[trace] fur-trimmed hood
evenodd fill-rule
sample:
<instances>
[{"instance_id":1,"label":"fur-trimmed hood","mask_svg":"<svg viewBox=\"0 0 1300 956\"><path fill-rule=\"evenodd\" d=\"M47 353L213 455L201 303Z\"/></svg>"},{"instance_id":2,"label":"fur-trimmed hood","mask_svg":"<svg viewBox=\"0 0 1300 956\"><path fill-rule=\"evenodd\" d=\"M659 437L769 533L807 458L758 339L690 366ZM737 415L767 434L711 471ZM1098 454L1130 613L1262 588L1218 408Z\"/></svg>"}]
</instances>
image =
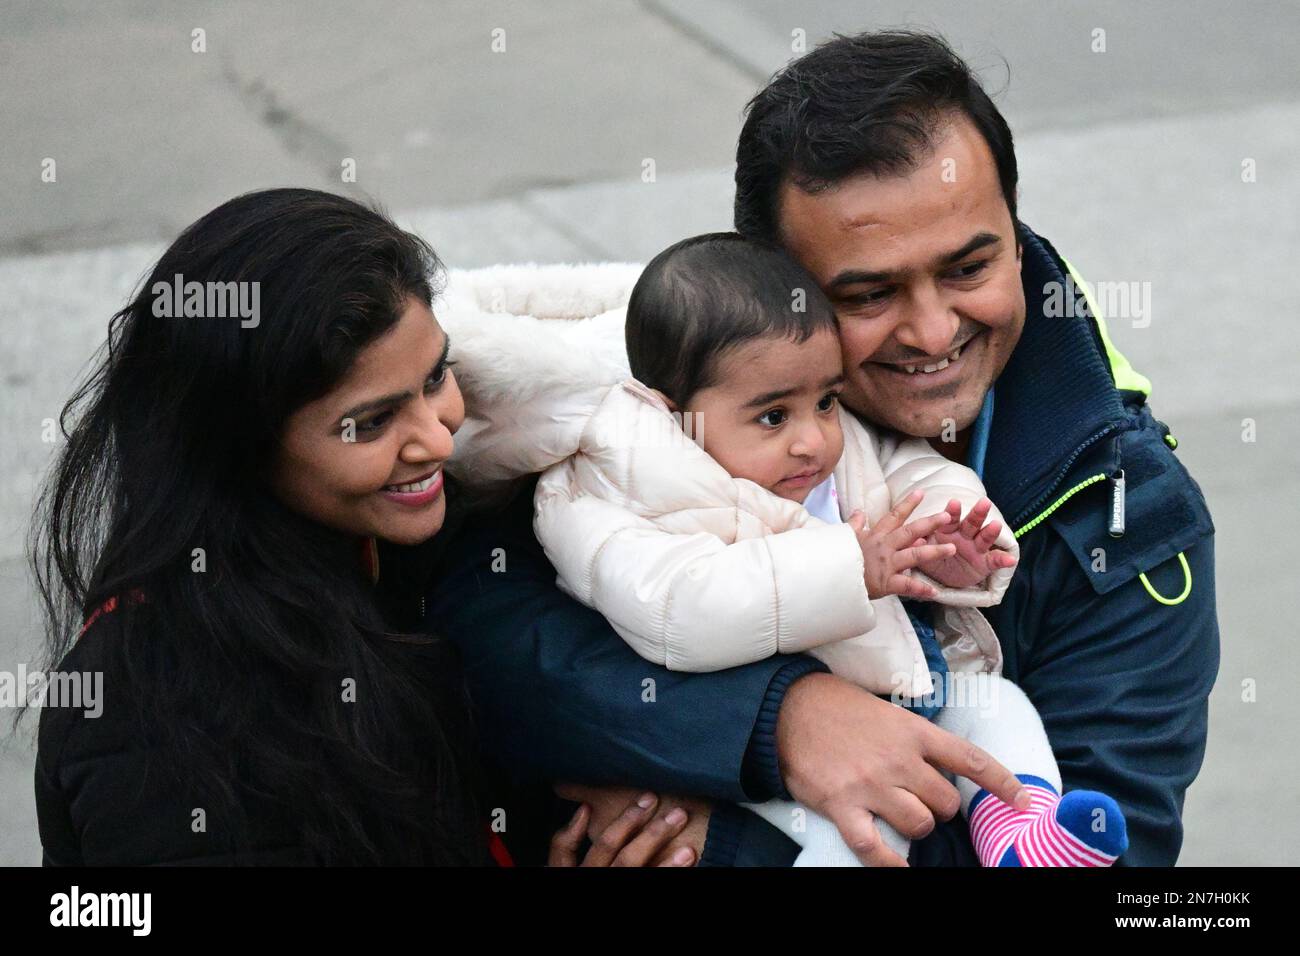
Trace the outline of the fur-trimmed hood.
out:
<instances>
[{"instance_id":1,"label":"fur-trimmed hood","mask_svg":"<svg viewBox=\"0 0 1300 956\"><path fill-rule=\"evenodd\" d=\"M467 418L456 438L456 451L447 469L469 487L490 487L521 476L539 473L573 453L581 426L610 386L630 376L623 333L627 299L643 267L637 264L608 263L580 265L503 265L475 270L453 270L434 310L451 340L451 359L459 363L454 370L466 404ZM558 394L565 397L561 406L550 400Z\"/></svg>"}]
</instances>

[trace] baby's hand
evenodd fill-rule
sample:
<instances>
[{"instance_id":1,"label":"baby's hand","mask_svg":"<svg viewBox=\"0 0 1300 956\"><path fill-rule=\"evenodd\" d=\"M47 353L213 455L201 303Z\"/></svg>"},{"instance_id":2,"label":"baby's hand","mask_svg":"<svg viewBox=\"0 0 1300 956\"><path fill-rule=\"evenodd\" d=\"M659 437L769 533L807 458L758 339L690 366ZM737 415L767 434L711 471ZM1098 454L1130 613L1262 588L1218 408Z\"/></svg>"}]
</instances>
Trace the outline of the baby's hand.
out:
<instances>
[{"instance_id":1,"label":"baby's hand","mask_svg":"<svg viewBox=\"0 0 1300 956\"><path fill-rule=\"evenodd\" d=\"M951 542L927 544L924 538L950 522L950 515L946 512L905 525L903 523L922 499L922 493L916 490L872 528L865 528L865 515L856 510L847 521L856 533L863 554L864 580L869 598L873 600L891 594L906 597L931 599L938 594L933 587L904 573L909 568L932 564L950 558L956 553L957 545Z\"/></svg>"},{"instance_id":2,"label":"baby's hand","mask_svg":"<svg viewBox=\"0 0 1300 956\"><path fill-rule=\"evenodd\" d=\"M918 569L947 587L960 588L973 587L981 583L995 570L1015 566L1016 558L1002 549L992 548L1001 528L1000 522L995 520L984 526L992 503L986 498L981 498L962 521L961 516L961 503L955 499L950 500L945 510L938 516L946 519L943 525L927 536L918 536L913 542L913 546L925 545L954 544L955 552L950 556L918 563Z\"/></svg>"}]
</instances>

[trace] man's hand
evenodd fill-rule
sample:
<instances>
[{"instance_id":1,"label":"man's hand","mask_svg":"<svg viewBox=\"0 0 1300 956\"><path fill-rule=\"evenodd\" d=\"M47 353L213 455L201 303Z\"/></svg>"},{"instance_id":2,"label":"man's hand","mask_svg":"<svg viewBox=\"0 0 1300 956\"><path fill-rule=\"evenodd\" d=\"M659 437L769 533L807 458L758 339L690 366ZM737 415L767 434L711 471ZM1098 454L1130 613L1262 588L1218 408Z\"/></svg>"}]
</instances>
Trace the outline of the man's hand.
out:
<instances>
[{"instance_id":1,"label":"man's hand","mask_svg":"<svg viewBox=\"0 0 1300 956\"><path fill-rule=\"evenodd\" d=\"M1003 525L997 520L984 524L992 505L989 499L981 498L972 508L965 519L961 519L961 503L956 499L950 500L941 516L946 517L946 523L925 537L919 537L912 542L913 546L953 544L955 552L949 556L921 561L916 565L917 569L948 587L959 588L975 587L985 580L994 570L1015 566L1016 558L1004 550L993 547Z\"/></svg>"},{"instance_id":2,"label":"man's hand","mask_svg":"<svg viewBox=\"0 0 1300 956\"><path fill-rule=\"evenodd\" d=\"M1028 809L1031 797L1014 775L980 748L945 731L925 719L833 675L816 673L797 679L787 691L777 721L777 746L781 774L794 798L835 823L845 841L867 866L905 866L907 862L882 843L873 820L878 815L911 840L932 832L936 816L950 820L960 809L960 795L936 767L966 777L1018 809Z\"/></svg>"},{"instance_id":3,"label":"man's hand","mask_svg":"<svg viewBox=\"0 0 1300 956\"><path fill-rule=\"evenodd\" d=\"M659 796L633 788L562 783L555 786L555 793L564 799L590 806L590 816L587 826L587 836L594 844L602 833L609 832L622 815L635 807L648 819L654 817L666 821L674 809L681 808L688 816L685 824L652 858L648 865L682 865L671 861L678 850L687 849L693 854L692 865L702 857L712 806L707 800L666 795Z\"/></svg>"}]
</instances>

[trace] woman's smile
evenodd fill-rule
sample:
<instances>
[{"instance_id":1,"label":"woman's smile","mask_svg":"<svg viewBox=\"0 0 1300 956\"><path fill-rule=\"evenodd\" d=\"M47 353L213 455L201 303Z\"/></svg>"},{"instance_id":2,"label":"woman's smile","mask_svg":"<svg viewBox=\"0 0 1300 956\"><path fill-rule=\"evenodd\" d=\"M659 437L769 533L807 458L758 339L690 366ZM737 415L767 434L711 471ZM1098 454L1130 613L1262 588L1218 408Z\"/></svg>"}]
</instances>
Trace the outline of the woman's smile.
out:
<instances>
[{"instance_id":1,"label":"woman's smile","mask_svg":"<svg viewBox=\"0 0 1300 956\"><path fill-rule=\"evenodd\" d=\"M412 482L384 486L380 493L387 499L405 507L423 507L436 501L442 496L444 485L443 472L441 467Z\"/></svg>"}]
</instances>

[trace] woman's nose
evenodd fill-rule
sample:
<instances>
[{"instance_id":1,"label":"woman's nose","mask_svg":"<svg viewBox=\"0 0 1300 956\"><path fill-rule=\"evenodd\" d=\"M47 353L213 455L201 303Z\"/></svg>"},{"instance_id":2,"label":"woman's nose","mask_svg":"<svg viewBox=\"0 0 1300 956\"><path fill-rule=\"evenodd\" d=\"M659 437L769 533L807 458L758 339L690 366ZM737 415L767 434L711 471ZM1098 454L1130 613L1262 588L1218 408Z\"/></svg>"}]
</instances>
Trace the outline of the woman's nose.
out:
<instances>
[{"instance_id":1,"label":"woman's nose","mask_svg":"<svg viewBox=\"0 0 1300 956\"><path fill-rule=\"evenodd\" d=\"M426 403L414 428L403 446L401 454L404 460L410 463L421 463L431 461L442 461L450 458L454 447L452 422L444 421L439 409L434 403Z\"/></svg>"}]
</instances>

